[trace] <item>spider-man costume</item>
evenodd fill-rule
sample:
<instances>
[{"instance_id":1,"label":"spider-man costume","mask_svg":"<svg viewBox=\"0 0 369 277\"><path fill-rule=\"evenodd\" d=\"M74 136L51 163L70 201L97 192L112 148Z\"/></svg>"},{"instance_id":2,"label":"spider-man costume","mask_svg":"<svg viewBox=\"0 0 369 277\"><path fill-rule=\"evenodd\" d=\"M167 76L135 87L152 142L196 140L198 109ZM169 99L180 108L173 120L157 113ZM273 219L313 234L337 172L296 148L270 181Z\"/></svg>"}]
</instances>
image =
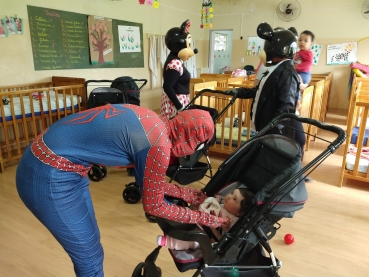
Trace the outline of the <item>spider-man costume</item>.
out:
<instances>
[{"instance_id":1,"label":"spider-man costume","mask_svg":"<svg viewBox=\"0 0 369 277\"><path fill-rule=\"evenodd\" d=\"M197 223L212 227L219 227L224 220L206 213L183 208L169 203L163 199L165 195L181 198L192 204L200 204L206 196L192 188L178 186L164 181L170 155L179 157L192 154L198 145L212 137L215 125L207 112L199 110L185 110L170 120L160 117L152 111L142 107L131 105L116 104L94 108L68 116L56 122L34 140L23 155L17 169L16 182L19 195L25 204L31 211L50 231L71 257L77 276L103 276L103 251L100 241L100 236L88 188L89 182L86 176L91 164L101 164L109 166L123 166L135 163L135 180L142 189L142 201L145 212L157 216L185 223Z\"/></svg>"}]
</instances>

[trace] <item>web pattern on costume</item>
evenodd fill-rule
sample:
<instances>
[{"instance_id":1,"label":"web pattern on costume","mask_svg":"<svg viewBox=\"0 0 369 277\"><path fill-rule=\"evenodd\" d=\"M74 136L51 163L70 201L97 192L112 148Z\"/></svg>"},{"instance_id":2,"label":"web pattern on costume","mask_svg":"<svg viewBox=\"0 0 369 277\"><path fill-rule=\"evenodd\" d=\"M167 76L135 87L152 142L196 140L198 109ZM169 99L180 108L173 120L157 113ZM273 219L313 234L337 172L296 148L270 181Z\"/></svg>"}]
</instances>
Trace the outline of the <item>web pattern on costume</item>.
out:
<instances>
[{"instance_id":1,"label":"web pattern on costume","mask_svg":"<svg viewBox=\"0 0 369 277\"><path fill-rule=\"evenodd\" d=\"M125 111L119 110L115 107L111 105L106 105L98 107L97 107L90 109L78 113L79 116L65 122L64 124L70 125L79 124L85 124L89 123L95 119L96 117L105 112L104 117L105 120L119 115L125 113Z\"/></svg>"},{"instance_id":2,"label":"web pattern on costume","mask_svg":"<svg viewBox=\"0 0 369 277\"><path fill-rule=\"evenodd\" d=\"M197 196L195 189L187 187L181 188L165 181L165 176L170 157L171 149L171 142L168 135L170 131L168 126L163 126L163 121L149 112L132 106L131 108L136 114L146 134L147 138L151 145L146 158L143 180L142 201L145 211L153 215L179 222L192 224L199 223L211 227L218 227L221 223L217 217L204 213L169 204L164 199L164 195L180 198L191 204L197 205L203 201L203 198ZM187 124L184 120L183 125ZM193 118L189 120L195 120Z\"/></svg>"}]
</instances>

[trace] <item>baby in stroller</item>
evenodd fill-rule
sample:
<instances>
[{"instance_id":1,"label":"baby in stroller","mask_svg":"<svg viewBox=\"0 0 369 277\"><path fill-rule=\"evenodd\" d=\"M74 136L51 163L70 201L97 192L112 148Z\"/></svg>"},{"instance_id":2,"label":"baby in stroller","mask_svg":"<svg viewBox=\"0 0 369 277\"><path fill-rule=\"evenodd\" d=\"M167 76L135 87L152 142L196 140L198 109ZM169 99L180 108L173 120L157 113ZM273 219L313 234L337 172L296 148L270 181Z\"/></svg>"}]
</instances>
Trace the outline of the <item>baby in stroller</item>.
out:
<instances>
[{"instance_id":1,"label":"baby in stroller","mask_svg":"<svg viewBox=\"0 0 369 277\"><path fill-rule=\"evenodd\" d=\"M224 198L219 194L212 197L208 197L197 209L202 210L214 215L223 217L227 218L227 222L226 222L218 229L210 229L216 237L218 239L227 232L237 221L248 208L251 202L252 192L246 188L246 186L239 182L239 186L232 191L231 193L227 194ZM159 235L157 239L158 245L177 250L197 249L201 245L196 241L184 241L173 238L167 235Z\"/></svg>"}]
</instances>

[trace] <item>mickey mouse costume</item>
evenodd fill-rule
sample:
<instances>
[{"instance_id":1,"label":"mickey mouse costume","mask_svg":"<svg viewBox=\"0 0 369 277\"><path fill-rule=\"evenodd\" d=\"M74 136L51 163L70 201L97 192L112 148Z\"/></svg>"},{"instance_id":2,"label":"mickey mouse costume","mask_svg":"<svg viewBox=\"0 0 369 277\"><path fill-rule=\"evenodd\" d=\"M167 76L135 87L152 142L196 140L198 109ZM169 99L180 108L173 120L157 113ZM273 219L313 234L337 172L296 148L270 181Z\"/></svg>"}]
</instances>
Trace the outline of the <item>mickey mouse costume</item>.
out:
<instances>
[{"instance_id":1,"label":"mickey mouse costume","mask_svg":"<svg viewBox=\"0 0 369 277\"><path fill-rule=\"evenodd\" d=\"M182 23L181 28L175 27L170 29L165 36L165 43L170 52L164 65L163 72L163 90L161 106L161 116L171 118L177 114L177 112L182 110L190 101L189 90L189 86L191 75L182 62L185 62L195 54L198 52L197 49L192 50L191 47L192 37L188 31L191 24L189 19Z\"/></svg>"},{"instance_id":2,"label":"mickey mouse costume","mask_svg":"<svg viewBox=\"0 0 369 277\"><path fill-rule=\"evenodd\" d=\"M259 37L265 40L264 48L260 53L260 58L266 66L267 70L260 81L259 85L253 88L238 88L234 90L226 91L231 94L237 94L237 98L253 98L252 110L250 116L254 125L255 131L259 131L263 128L276 116L283 113L295 113L296 105L299 94L299 87L300 81L291 61L296 53L298 47L295 34L291 30L287 30L280 28L273 30L271 26L267 23L261 23L257 28L257 33ZM282 126L278 126L269 131L271 133L278 133L294 137L294 134L286 134L287 129Z\"/></svg>"}]
</instances>

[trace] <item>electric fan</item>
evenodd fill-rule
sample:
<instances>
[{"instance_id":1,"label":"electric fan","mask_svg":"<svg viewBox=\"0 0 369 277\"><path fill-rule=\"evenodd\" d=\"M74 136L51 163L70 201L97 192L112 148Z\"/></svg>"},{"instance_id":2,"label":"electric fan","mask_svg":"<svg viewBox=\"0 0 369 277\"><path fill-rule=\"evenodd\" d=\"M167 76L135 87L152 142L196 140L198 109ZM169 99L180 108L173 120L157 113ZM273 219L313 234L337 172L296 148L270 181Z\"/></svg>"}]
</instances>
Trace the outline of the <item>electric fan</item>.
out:
<instances>
[{"instance_id":1,"label":"electric fan","mask_svg":"<svg viewBox=\"0 0 369 277\"><path fill-rule=\"evenodd\" d=\"M364 18L369 19L369 0L366 0L363 5L361 11L362 14Z\"/></svg>"},{"instance_id":2,"label":"electric fan","mask_svg":"<svg viewBox=\"0 0 369 277\"><path fill-rule=\"evenodd\" d=\"M300 3L296 0L283 0L277 7L276 12L279 18L282 20L287 22L295 20L300 14L301 12L301 7Z\"/></svg>"}]
</instances>

